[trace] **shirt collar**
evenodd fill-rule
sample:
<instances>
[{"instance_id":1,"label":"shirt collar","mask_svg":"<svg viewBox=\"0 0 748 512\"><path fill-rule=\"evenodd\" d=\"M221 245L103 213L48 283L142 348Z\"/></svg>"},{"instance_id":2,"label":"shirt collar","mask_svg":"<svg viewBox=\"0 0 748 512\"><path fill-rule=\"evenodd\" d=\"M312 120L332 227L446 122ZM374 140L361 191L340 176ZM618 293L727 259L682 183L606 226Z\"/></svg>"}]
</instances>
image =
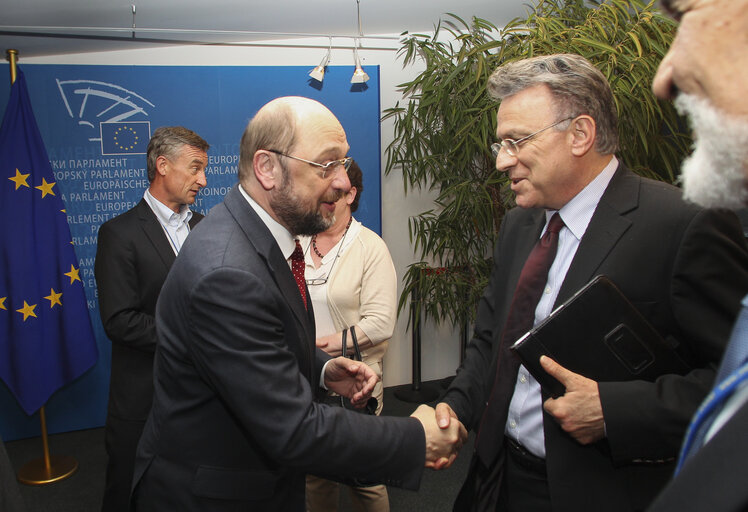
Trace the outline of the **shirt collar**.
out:
<instances>
[{"instance_id":1,"label":"shirt collar","mask_svg":"<svg viewBox=\"0 0 748 512\"><path fill-rule=\"evenodd\" d=\"M615 172L618 166L618 161L616 157L612 156L611 160L595 178L580 192L558 211L565 225L578 240L581 240L600 200ZM546 213L546 224L555 211L549 210Z\"/></svg>"},{"instance_id":2,"label":"shirt collar","mask_svg":"<svg viewBox=\"0 0 748 512\"><path fill-rule=\"evenodd\" d=\"M162 225L177 228L180 223L188 223L192 216L192 212L186 204L181 205L179 213L175 212L152 195L149 189L146 189L143 197Z\"/></svg>"},{"instance_id":3,"label":"shirt collar","mask_svg":"<svg viewBox=\"0 0 748 512\"><path fill-rule=\"evenodd\" d=\"M272 235L279 247L285 259L289 259L295 248L295 240L289 231L274 219L246 192L240 183L238 188L244 198L258 215L262 221L270 231Z\"/></svg>"}]
</instances>

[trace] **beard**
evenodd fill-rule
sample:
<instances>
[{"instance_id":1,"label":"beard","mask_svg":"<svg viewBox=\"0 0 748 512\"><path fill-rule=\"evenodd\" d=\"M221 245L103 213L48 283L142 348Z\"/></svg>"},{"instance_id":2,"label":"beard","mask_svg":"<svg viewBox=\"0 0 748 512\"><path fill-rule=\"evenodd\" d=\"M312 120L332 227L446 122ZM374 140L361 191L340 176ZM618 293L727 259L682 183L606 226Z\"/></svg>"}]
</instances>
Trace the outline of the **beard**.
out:
<instances>
[{"instance_id":1,"label":"beard","mask_svg":"<svg viewBox=\"0 0 748 512\"><path fill-rule=\"evenodd\" d=\"M282 182L270 198L270 206L278 217L291 233L294 236L300 235L311 236L326 230L335 222L335 216L324 217L319 208L322 202L336 202L342 195L342 191L334 190L332 194L333 198L324 198L316 201L316 208L305 209L304 203L293 190L293 183L289 171L283 166L282 171Z\"/></svg>"},{"instance_id":2,"label":"beard","mask_svg":"<svg viewBox=\"0 0 748 512\"><path fill-rule=\"evenodd\" d=\"M705 207L741 208L748 205L748 121L731 116L717 109L707 100L693 95L680 93L676 99L675 105L679 113L689 117L694 137L694 152L684 160L681 167L684 195L686 199Z\"/></svg>"}]
</instances>

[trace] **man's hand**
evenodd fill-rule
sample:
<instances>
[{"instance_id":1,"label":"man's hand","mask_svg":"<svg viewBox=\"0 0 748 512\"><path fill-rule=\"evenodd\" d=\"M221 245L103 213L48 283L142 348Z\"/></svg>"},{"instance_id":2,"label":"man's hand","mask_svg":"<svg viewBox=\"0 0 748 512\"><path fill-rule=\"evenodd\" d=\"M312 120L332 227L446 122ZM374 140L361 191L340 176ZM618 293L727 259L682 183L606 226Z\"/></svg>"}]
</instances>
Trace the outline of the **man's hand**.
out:
<instances>
[{"instance_id":1,"label":"man's hand","mask_svg":"<svg viewBox=\"0 0 748 512\"><path fill-rule=\"evenodd\" d=\"M360 408L365 406L379 378L367 364L359 361L355 361L342 357L337 357L329 361L325 368L324 382L327 388L349 399L354 407Z\"/></svg>"},{"instance_id":2,"label":"man's hand","mask_svg":"<svg viewBox=\"0 0 748 512\"><path fill-rule=\"evenodd\" d=\"M426 441L426 460L425 467L436 469L443 469L449 467L454 462L460 449L467 438L467 431L459 420L451 421L449 426L442 429L437 424L435 410L428 405L422 404L410 415L420 420L424 429Z\"/></svg>"},{"instance_id":3,"label":"man's hand","mask_svg":"<svg viewBox=\"0 0 748 512\"><path fill-rule=\"evenodd\" d=\"M581 444L590 444L603 438L605 434L603 413L599 395L599 391L597 382L570 371L563 367L547 356L541 356L540 361L541 365L545 371L564 385L567 390L564 395L556 399L551 398L544 402L544 409L559 423L562 428Z\"/></svg>"},{"instance_id":4,"label":"man's hand","mask_svg":"<svg viewBox=\"0 0 748 512\"><path fill-rule=\"evenodd\" d=\"M459 421L456 414L446 402L440 402L436 407L435 413L438 426L442 429L447 429L450 425L452 418Z\"/></svg>"}]
</instances>

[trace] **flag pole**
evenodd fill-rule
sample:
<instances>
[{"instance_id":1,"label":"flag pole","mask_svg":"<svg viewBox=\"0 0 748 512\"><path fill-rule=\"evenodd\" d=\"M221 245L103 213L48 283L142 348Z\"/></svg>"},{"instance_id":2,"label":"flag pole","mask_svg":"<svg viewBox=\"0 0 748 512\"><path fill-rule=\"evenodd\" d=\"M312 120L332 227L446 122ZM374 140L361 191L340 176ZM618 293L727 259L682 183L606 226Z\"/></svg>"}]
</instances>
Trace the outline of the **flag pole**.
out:
<instances>
[{"instance_id":1,"label":"flag pole","mask_svg":"<svg viewBox=\"0 0 748 512\"><path fill-rule=\"evenodd\" d=\"M15 82L16 78L16 69L18 53L18 50L14 49L9 49L5 52L10 63L10 72L11 86Z\"/></svg>"},{"instance_id":2,"label":"flag pole","mask_svg":"<svg viewBox=\"0 0 748 512\"><path fill-rule=\"evenodd\" d=\"M18 470L17 478L22 483L29 485L43 485L62 480L72 475L78 469L78 462L71 456L50 456L45 412L44 405L39 410L43 451L43 458L30 461ZM17 69L18 50L9 48L6 52L10 67L10 73L11 85L16 81Z\"/></svg>"}]
</instances>

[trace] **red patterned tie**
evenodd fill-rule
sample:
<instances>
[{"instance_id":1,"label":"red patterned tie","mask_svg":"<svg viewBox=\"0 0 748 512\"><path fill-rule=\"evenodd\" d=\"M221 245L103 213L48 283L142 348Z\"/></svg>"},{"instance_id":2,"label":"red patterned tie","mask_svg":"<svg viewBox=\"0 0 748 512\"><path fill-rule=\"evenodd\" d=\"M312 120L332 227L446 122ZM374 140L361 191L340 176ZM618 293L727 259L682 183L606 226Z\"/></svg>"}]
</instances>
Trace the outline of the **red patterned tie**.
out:
<instances>
[{"instance_id":1,"label":"red patterned tie","mask_svg":"<svg viewBox=\"0 0 748 512\"><path fill-rule=\"evenodd\" d=\"M498 451L506 422L508 399L504 405L500 391L512 385L505 380L516 378L516 368L520 364L514 355L509 353L508 347L533 326L536 309L548 279L548 273L557 253L559 233L564 224L559 214L555 213L551 218L545 233L535 245L523 266L503 331L498 354L497 370L491 394L482 418L476 442L476 450L486 464L492 463Z\"/></svg>"},{"instance_id":2,"label":"red patterned tie","mask_svg":"<svg viewBox=\"0 0 748 512\"><path fill-rule=\"evenodd\" d=\"M307 307L307 301L304 271L305 269L304 254L298 239L296 239L295 242L296 246L290 258L291 260L291 268L302 298L306 309Z\"/></svg>"}]
</instances>

